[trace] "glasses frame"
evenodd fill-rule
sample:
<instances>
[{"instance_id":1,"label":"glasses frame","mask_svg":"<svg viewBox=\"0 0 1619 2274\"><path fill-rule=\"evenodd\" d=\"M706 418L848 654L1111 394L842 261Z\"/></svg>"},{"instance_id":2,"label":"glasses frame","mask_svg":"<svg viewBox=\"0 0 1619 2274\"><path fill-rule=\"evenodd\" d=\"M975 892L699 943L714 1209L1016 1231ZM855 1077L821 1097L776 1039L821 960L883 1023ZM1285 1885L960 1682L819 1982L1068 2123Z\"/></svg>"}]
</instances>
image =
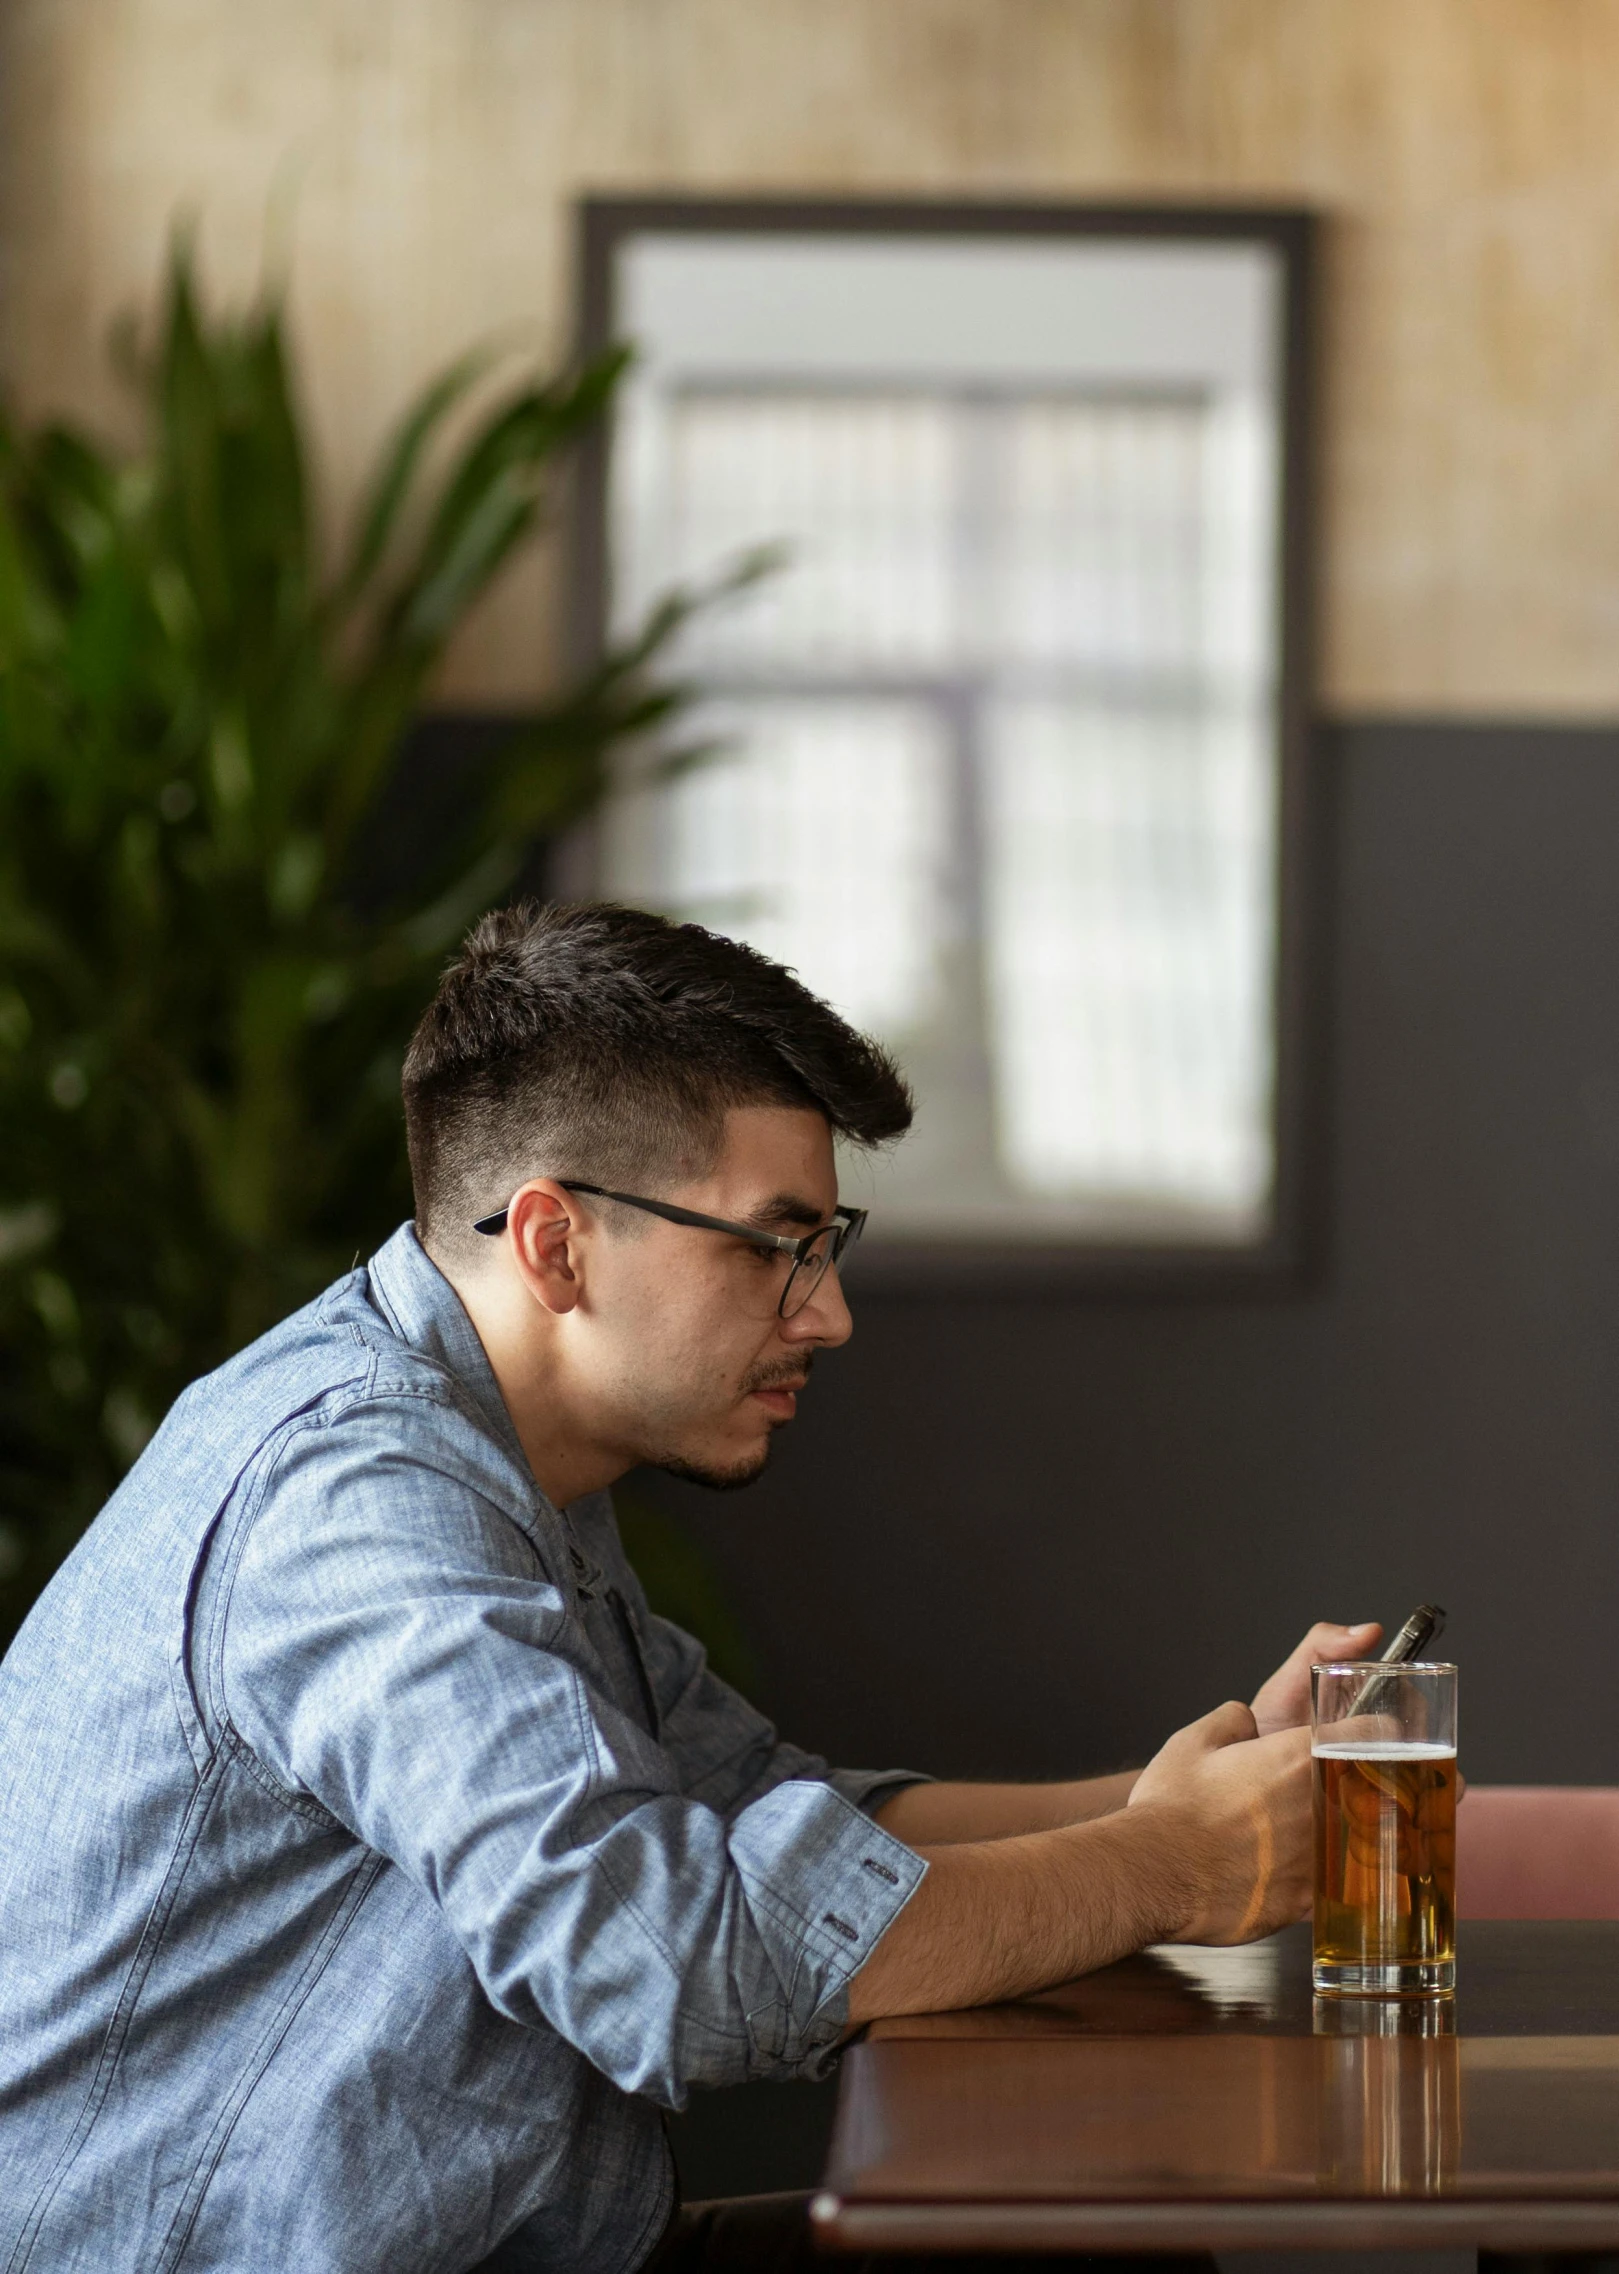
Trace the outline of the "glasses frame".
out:
<instances>
[{"instance_id":1,"label":"glasses frame","mask_svg":"<svg viewBox=\"0 0 1619 2274\"><path fill-rule=\"evenodd\" d=\"M667 1203L574 1180L557 1180L566 1191L604 1198L679 1225L722 1232L762 1250L792 1256L792 1264L775 1311L783 1319L797 1314L785 1307L801 1268L810 1261L812 1248L830 1230L834 1235L825 1265L804 1296L805 1305L824 1277L859 1240L869 1211L839 1204L829 1221L801 1235L774 1234L755 1227ZM484 1236L499 1236L506 1228L510 1205L474 1221L472 1228Z\"/></svg>"}]
</instances>

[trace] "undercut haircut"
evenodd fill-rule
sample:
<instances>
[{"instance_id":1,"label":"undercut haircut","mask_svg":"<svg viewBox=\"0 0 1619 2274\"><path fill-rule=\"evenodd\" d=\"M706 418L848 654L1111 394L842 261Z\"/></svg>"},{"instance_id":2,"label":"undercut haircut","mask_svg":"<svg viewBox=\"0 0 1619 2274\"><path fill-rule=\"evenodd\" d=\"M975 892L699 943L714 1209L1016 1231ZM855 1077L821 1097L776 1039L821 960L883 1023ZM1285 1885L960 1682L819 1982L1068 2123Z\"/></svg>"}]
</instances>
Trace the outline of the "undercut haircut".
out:
<instances>
[{"instance_id":1,"label":"undercut haircut","mask_svg":"<svg viewBox=\"0 0 1619 2274\"><path fill-rule=\"evenodd\" d=\"M818 1111L836 1136L868 1149L903 1135L913 1116L912 1094L888 1053L850 1026L785 968L748 946L699 927L613 904L541 907L527 903L493 912L474 927L416 1028L403 1068L403 1096L418 1234L433 1254L451 1262L471 1263L487 1245L471 1228L534 1176L582 1180L656 1198L709 1172L722 1149L725 1114L737 1106L774 1105Z\"/></svg>"}]
</instances>

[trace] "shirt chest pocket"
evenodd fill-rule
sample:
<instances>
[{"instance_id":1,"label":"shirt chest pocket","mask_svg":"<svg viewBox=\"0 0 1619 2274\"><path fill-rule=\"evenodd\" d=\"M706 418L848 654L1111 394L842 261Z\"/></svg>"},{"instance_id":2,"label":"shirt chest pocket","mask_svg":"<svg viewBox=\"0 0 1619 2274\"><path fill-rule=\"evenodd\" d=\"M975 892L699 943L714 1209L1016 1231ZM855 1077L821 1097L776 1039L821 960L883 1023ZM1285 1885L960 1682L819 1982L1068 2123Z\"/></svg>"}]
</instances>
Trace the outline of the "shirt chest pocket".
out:
<instances>
[{"instance_id":1,"label":"shirt chest pocket","mask_svg":"<svg viewBox=\"0 0 1619 2274\"><path fill-rule=\"evenodd\" d=\"M647 1667L635 1613L624 1593L572 1542L569 1549L580 1619L588 1638L607 1675L610 1692L621 1709L656 1739L660 1733L661 1719Z\"/></svg>"}]
</instances>

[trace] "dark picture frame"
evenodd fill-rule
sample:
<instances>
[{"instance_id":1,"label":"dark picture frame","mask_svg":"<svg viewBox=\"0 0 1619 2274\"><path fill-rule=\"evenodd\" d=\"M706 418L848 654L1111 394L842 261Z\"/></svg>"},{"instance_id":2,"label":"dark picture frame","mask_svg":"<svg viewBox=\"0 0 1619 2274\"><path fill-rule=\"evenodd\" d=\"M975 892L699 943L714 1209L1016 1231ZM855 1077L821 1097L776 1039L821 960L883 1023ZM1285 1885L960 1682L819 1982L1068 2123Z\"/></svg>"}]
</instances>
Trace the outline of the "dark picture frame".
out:
<instances>
[{"instance_id":1,"label":"dark picture frame","mask_svg":"<svg viewBox=\"0 0 1619 2274\"><path fill-rule=\"evenodd\" d=\"M1296 207L895 199L678 197L648 195L587 198L578 207L578 346L581 356L599 352L615 340L615 269L623 247L647 235L1001 237L1200 241L1269 247L1281 273L1278 762L1272 1198L1268 1228L1250 1241L1218 1243L908 1239L864 1244L858 1267L860 1292L1153 1295L1161 1298L1291 1292L1317 1273L1323 1260L1324 1074L1320 1045L1319 796L1312 775L1314 600L1313 357L1317 216ZM570 525L570 642L577 664L599 655L606 637L608 600L608 436L598 433L581 453Z\"/></svg>"}]
</instances>

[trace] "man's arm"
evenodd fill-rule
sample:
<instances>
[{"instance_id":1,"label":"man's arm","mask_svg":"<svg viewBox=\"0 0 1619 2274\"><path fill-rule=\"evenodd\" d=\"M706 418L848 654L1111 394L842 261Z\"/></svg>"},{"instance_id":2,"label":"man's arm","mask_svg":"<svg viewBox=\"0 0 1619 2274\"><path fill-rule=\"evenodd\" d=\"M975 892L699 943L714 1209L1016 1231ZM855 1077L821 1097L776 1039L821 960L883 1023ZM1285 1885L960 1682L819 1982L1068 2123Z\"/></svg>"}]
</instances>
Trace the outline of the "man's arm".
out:
<instances>
[{"instance_id":1,"label":"man's arm","mask_svg":"<svg viewBox=\"0 0 1619 2274\"><path fill-rule=\"evenodd\" d=\"M886 1830L912 1846L925 1849L970 1842L986 1842L1092 1822L1125 1807L1140 1772L1134 1769L1088 1780L1046 1784L925 1783L906 1787L876 1810L876 1821Z\"/></svg>"},{"instance_id":2,"label":"man's arm","mask_svg":"<svg viewBox=\"0 0 1619 2274\"><path fill-rule=\"evenodd\" d=\"M1157 1939L1241 1943L1299 1917L1310 1897L1311 1808L1308 1732L1296 1728L1258 1738L1251 1709L1232 1703L1176 1734L1137 1780L1127 1808L1086 1823L998 1839L944 1846L927 1855L928 1874L849 1985L849 2021L856 2026L888 2014L948 2009L1023 1995L1068 1980Z\"/></svg>"},{"instance_id":3,"label":"man's arm","mask_svg":"<svg viewBox=\"0 0 1619 2274\"><path fill-rule=\"evenodd\" d=\"M1140 1771L1130 1770L1082 1781L1035 1784L936 1783L913 1786L898 1793L875 1813L885 1830L921 1850L968 1842L993 1841L1097 1821L1127 1806ZM1382 1631L1374 1622L1348 1627L1320 1621L1255 1695L1250 1709L1261 1735L1304 1724L1309 1712L1309 1667L1318 1661L1359 1658L1373 1648Z\"/></svg>"},{"instance_id":4,"label":"man's arm","mask_svg":"<svg viewBox=\"0 0 1619 2274\"><path fill-rule=\"evenodd\" d=\"M690 2088L816 2067L846 2026L846 1984L927 1874L921 1859L818 1778L788 1778L726 1815L682 1792L678 1769L629 1702L613 1695L566 1584L486 1488L507 1485L476 1425L451 1404L429 1409L409 1380L292 1431L201 1593L190 1666L210 1726L231 1729L270 1788L315 1801L359 1843L391 1859L439 1911L495 2010L517 2024L552 2028L619 2089L678 2106Z\"/></svg>"}]
</instances>

